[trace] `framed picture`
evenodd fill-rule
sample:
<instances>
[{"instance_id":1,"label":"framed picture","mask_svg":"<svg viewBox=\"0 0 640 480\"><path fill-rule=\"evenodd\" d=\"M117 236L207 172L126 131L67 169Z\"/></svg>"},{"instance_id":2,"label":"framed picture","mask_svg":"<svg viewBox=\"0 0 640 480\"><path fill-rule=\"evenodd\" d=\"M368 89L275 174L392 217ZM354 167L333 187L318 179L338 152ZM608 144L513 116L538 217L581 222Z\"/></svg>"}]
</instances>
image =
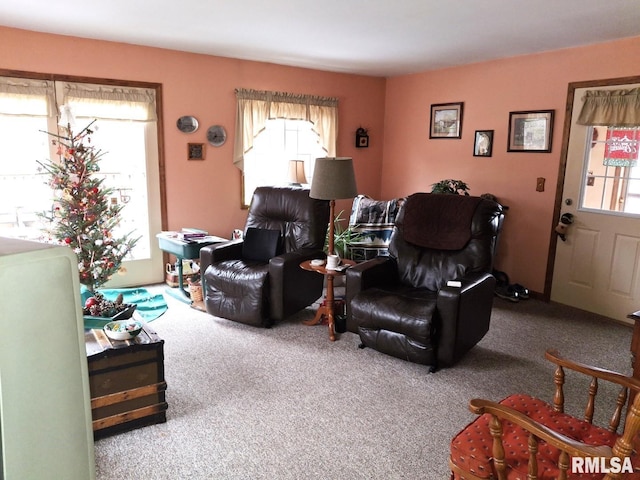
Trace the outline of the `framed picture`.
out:
<instances>
[{"instance_id":1,"label":"framed picture","mask_svg":"<svg viewBox=\"0 0 640 480\"><path fill-rule=\"evenodd\" d=\"M508 152L536 152L549 153L551 150L554 110L540 110L538 111L530 111L510 112L509 117Z\"/></svg>"},{"instance_id":2,"label":"framed picture","mask_svg":"<svg viewBox=\"0 0 640 480\"><path fill-rule=\"evenodd\" d=\"M205 145L202 143L188 143L188 160L204 160L205 154Z\"/></svg>"},{"instance_id":3,"label":"framed picture","mask_svg":"<svg viewBox=\"0 0 640 480\"><path fill-rule=\"evenodd\" d=\"M475 133L473 156L488 157L492 157L492 151L494 130L476 130Z\"/></svg>"},{"instance_id":4,"label":"framed picture","mask_svg":"<svg viewBox=\"0 0 640 480\"><path fill-rule=\"evenodd\" d=\"M355 146L358 148L367 148L369 145L369 138L367 130L361 127L356 130L356 142Z\"/></svg>"},{"instance_id":5,"label":"framed picture","mask_svg":"<svg viewBox=\"0 0 640 480\"><path fill-rule=\"evenodd\" d=\"M463 108L463 102L456 102L458 103L436 104L431 104L430 123L430 133L429 138L439 138L460 139L461 135Z\"/></svg>"}]
</instances>

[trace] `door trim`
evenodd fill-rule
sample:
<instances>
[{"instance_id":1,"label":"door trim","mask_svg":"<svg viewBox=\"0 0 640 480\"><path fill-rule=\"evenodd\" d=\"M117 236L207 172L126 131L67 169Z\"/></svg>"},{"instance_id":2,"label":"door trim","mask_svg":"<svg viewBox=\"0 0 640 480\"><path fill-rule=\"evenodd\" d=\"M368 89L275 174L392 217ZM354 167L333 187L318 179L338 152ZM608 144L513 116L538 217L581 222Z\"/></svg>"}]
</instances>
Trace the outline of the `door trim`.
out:
<instances>
[{"instance_id":1,"label":"door trim","mask_svg":"<svg viewBox=\"0 0 640 480\"><path fill-rule=\"evenodd\" d=\"M552 221L550 232L550 238L544 287L543 300L549 302L551 297L551 293L557 245L557 236L554 227L559 221L562 208L562 200L566 171L567 158L568 154L569 137L571 132L572 116L575 92L578 89L640 83L640 76L632 76L609 79L584 81L569 83L568 87L563 128L563 133L556 191Z\"/></svg>"}]
</instances>

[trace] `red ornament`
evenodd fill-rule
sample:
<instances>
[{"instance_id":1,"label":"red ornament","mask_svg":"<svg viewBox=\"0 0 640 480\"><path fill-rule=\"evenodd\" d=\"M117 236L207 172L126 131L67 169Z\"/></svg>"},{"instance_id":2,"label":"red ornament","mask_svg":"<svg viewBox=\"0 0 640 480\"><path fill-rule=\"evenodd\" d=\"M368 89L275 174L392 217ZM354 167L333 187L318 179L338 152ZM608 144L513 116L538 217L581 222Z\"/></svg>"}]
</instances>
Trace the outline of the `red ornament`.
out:
<instances>
[{"instance_id":1,"label":"red ornament","mask_svg":"<svg viewBox=\"0 0 640 480\"><path fill-rule=\"evenodd\" d=\"M98 303L98 300L94 297L90 297L86 300L85 305L85 307L88 308Z\"/></svg>"},{"instance_id":2,"label":"red ornament","mask_svg":"<svg viewBox=\"0 0 640 480\"><path fill-rule=\"evenodd\" d=\"M91 191L93 194L97 194L99 190L98 189L97 187L93 187L91 190Z\"/></svg>"},{"instance_id":3,"label":"red ornament","mask_svg":"<svg viewBox=\"0 0 640 480\"><path fill-rule=\"evenodd\" d=\"M64 240L66 244L70 244L72 241L73 240L69 237L65 238Z\"/></svg>"}]
</instances>

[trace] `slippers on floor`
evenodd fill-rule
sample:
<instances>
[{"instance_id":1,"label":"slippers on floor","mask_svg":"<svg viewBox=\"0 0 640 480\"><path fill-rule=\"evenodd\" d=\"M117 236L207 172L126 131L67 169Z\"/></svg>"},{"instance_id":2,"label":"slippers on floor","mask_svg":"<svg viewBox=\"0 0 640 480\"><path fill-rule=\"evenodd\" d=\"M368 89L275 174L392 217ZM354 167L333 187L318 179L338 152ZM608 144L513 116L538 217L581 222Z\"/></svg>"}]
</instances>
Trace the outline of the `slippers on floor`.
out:
<instances>
[{"instance_id":1,"label":"slippers on floor","mask_svg":"<svg viewBox=\"0 0 640 480\"><path fill-rule=\"evenodd\" d=\"M519 295L517 291L510 285L497 285L495 289L495 293L498 297L514 302L519 302Z\"/></svg>"},{"instance_id":2,"label":"slippers on floor","mask_svg":"<svg viewBox=\"0 0 640 480\"><path fill-rule=\"evenodd\" d=\"M521 299L528 299L529 297L529 291L527 288L520 284L516 283L516 284L511 285L512 289L516 292L518 293L518 297Z\"/></svg>"}]
</instances>

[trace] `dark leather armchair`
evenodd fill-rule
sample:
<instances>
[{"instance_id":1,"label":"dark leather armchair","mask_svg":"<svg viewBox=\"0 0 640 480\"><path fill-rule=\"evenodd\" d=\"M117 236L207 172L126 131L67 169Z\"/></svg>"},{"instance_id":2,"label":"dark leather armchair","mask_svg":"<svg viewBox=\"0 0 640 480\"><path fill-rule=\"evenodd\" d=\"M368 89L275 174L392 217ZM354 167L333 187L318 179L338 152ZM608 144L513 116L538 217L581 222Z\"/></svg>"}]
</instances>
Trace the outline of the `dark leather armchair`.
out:
<instances>
[{"instance_id":1,"label":"dark leather armchair","mask_svg":"<svg viewBox=\"0 0 640 480\"><path fill-rule=\"evenodd\" d=\"M495 279L491 274L497 238L504 217L502 207L494 201L470 196L417 193L408 197L396 220L389 246L389 256L372 259L347 269L346 278L347 312L347 329L359 335L364 346L413 362L431 366L432 371L441 366L449 366L455 363L488 332L494 293ZM448 285L450 281L459 282L459 286Z\"/></svg>"},{"instance_id":2,"label":"dark leather armchair","mask_svg":"<svg viewBox=\"0 0 640 480\"><path fill-rule=\"evenodd\" d=\"M204 301L207 312L213 315L255 326L268 327L275 321L281 320L306 307L321 297L323 288L323 277L317 273L300 269L300 263L305 260L322 257L329 219L329 201L310 199L308 188L292 187L260 187L255 190L247 217L244 240L238 240L202 248L200 255ZM276 242L271 241L273 232L278 237Z\"/></svg>"}]
</instances>

